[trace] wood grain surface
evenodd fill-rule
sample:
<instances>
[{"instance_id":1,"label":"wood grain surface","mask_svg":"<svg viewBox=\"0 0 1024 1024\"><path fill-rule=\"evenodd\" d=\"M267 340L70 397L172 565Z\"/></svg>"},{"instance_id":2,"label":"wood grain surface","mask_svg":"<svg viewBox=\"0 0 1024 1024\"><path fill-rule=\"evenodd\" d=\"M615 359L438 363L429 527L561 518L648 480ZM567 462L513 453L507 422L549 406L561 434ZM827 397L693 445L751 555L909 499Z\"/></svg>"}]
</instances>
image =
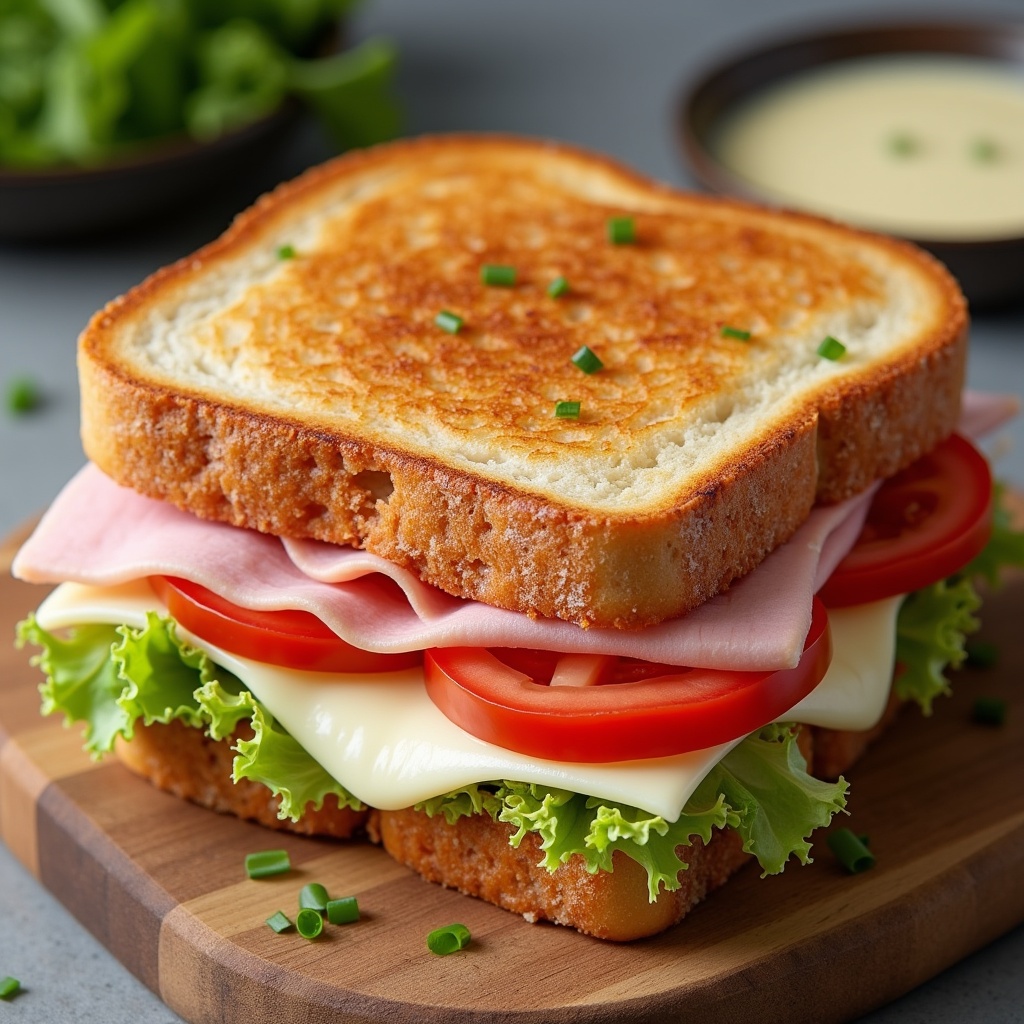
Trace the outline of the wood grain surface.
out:
<instances>
[{"instance_id":1,"label":"wood grain surface","mask_svg":"<svg viewBox=\"0 0 1024 1024\"><path fill-rule=\"evenodd\" d=\"M764 880L749 866L672 931L627 946L602 943L555 926L532 925L502 910L425 883L371 845L312 840L283 835L196 808L153 789L113 761L93 763L81 752L79 732L38 716L37 674L26 653L0 642L0 836L20 860L116 957L184 1018L196 1024L318 1024L322 1022L613 1022L826 1022L848 1020L905 992L1024 920L1024 634L1024 581L1018 577L986 603L982 636L1001 645L997 669L959 672L952 699L942 700L930 720L910 709L852 772L851 815L838 823L870 835L878 867L859 876L847 876L818 837L815 864ZM316 879L336 895L358 895L364 919L309 942L294 934L275 935L263 922L275 910L293 911L299 887ZM8 578L13 537L0 550L0 635L13 636L14 623L41 600L42 591ZM261 882L247 879L242 860L250 850L287 847L294 867L290 874ZM474 939L466 951L441 959L426 951L426 932L457 920L469 925ZM1008 723L999 729L971 723L971 705L978 694L1003 696L1011 705Z\"/></svg>"}]
</instances>

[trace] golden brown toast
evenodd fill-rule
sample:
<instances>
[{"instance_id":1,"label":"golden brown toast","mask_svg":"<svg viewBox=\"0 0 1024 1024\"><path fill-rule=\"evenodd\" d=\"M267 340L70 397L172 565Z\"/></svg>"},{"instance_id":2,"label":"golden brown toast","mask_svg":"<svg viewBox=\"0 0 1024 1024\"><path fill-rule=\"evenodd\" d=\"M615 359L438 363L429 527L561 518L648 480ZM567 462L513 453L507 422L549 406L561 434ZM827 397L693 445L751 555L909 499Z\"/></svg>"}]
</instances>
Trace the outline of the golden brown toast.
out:
<instances>
[{"instance_id":1,"label":"golden brown toast","mask_svg":"<svg viewBox=\"0 0 1024 1024\"><path fill-rule=\"evenodd\" d=\"M602 626L636 627L681 614L717 593L791 535L816 501L836 501L905 466L950 432L956 420L965 359L966 312L956 284L934 260L910 246L810 218L675 192L600 157L561 146L499 136L412 140L348 156L310 172L261 200L214 243L156 275L97 314L82 336L79 357L85 450L114 480L203 516L272 533L366 547L451 593L512 609ZM515 267L513 287L489 287L480 280L484 263ZM610 217L632 217L636 241L613 245L606 232ZM586 344L605 366L589 376L571 361ZM847 351L837 362L817 355L818 343L831 334ZM465 323L452 335L434 323L441 310L456 313ZM579 420L556 418L557 401L579 401ZM546 289L562 275L569 292L553 299ZM723 326L751 333L748 340L722 335Z\"/></svg>"}]
</instances>

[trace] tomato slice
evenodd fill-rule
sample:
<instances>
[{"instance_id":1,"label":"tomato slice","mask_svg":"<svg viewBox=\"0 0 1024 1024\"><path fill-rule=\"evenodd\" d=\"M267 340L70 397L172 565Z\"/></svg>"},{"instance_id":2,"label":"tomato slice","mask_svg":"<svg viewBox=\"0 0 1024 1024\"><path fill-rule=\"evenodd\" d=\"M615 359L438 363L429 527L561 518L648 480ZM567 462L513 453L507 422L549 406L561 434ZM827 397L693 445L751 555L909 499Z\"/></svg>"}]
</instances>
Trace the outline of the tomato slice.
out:
<instances>
[{"instance_id":1,"label":"tomato slice","mask_svg":"<svg viewBox=\"0 0 1024 1024\"><path fill-rule=\"evenodd\" d=\"M873 500L858 542L838 566L818 595L830 608L866 603L919 589L955 573L983 549L991 533L992 507L992 478L986 459L972 444L954 434L932 451L881 485Z\"/></svg>"},{"instance_id":2,"label":"tomato slice","mask_svg":"<svg viewBox=\"0 0 1024 1024\"><path fill-rule=\"evenodd\" d=\"M442 712L465 731L504 748L546 759L591 763L653 758L704 748L741 737L780 717L811 691L824 676L831 658L831 643L825 606L815 599L810 629L798 667L778 671L746 672L671 667L621 659L602 676L610 681L590 686L548 684L557 671L558 655L545 652L476 648L431 649L424 654L424 672L428 695ZM536 674L523 669L530 667L541 670Z\"/></svg>"},{"instance_id":3,"label":"tomato slice","mask_svg":"<svg viewBox=\"0 0 1024 1024\"><path fill-rule=\"evenodd\" d=\"M232 653L270 664L304 670L344 673L372 673L397 670L418 665L423 654L419 650L396 654L378 654L353 646L338 636L316 616L301 610L260 611L237 606L208 589L181 578L152 575L150 584L172 615L185 629Z\"/></svg>"}]
</instances>

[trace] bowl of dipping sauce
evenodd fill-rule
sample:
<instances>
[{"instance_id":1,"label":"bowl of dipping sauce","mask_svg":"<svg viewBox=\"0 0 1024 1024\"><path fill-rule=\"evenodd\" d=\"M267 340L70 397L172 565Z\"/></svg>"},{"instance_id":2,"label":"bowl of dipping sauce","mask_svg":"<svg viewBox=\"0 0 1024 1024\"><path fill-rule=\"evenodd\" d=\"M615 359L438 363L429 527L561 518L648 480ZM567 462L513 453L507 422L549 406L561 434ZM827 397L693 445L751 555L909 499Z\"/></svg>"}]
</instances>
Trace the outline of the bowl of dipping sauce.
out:
<instances>
[{"instance_id":1,"label":"bowl of dipping sauce","mask_svg":"<svg viewBox=\"0 0 1024 1024\"><path fill-rule=\"evenodd\" d=\"M712 190L774 205L803 210L916 242L948 264L974 306L1024 301L1024 22L921 22L833 28L758 47L711 67L685 91L678 118L684 151L698 180Z\"/></svg>"}]
</instances>

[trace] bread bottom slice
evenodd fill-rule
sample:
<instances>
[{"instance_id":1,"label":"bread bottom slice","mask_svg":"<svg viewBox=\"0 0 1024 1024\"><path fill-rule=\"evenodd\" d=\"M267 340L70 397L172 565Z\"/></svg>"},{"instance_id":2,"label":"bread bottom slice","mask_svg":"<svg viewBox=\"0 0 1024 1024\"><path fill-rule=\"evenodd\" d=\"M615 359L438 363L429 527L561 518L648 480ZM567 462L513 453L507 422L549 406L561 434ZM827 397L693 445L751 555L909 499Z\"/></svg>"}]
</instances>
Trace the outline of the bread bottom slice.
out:
<instances>
[{"instance_id":1,"label":"bread bottom slice","mask_svg":"<svg viewBox=\"0 0 1024 1024\"><path fill-rule=\"evenodd\" d=\"M543 858L538 835L527 833L517 849L508 845L515 828L482 814L464 817L451 826L441 814L432 818L422 811L407 809L396 811L372 811L368 832L395 859L421 874L425 879L488 901L523 916L530 921L548 920L605 940L628 941L653 935L681 921L689 911L752 858L743 852L741 836L730 828L714 834L707 846L696 836L692 846L678 846L677 853L688 867L679 874L680 889L661 892L656 902L649 901L647 871L624 854L614 853L612 872L588 873L584 859L577 854L552 873L540 864ZM892 723L901 704L893 694L881 721L870 730L853 732L814 727L802 728L798 743L813 775L832 780L845 772Z\"/></svg>"},{"instance_id":2,"label":"bread bottom slice","mask_svg":"<svg viewBox=\"0 0 1024 1024\"><path fill-rule=\"evenodd\" d=\"M692 845L677 848L688 869L679 874L680 888L649 902L646 869L616 851L611 872L588 873L584 859L577 855L552 873L541 865L540 837L528 832L516 849L508 844L515 829L484 814L463 817L454 824L414 809L352 811L329 795L320 810L310 810L297 822L277 818L278 800L260 783L246 779L232 783L233 744L252 735L245 722L230 738L215 742L198 729L176 721L167 725L137 726L132 740L118 742L117 753L124 765L159 788L213 810L252 820L274 829L345 839L367 834L397 860L430 881L485 900L535 922L545 920L572 927L585 934L612 941L628 941L658 933L682 920L705 896L721 886L752 857L742 851L742 838L733 830L717 831L706 845L696 836ZM844 773L888 727L898 714L900 703L894 694L880 722L870 730L854 732L812 727L802 729L798 743L814 776L833 779Z\"/></svg>"},{"instance_id":3,"label":"bread bottom slice","mask_svg":"<svg viewBox=\"0 0 1024 1024\"><path fill-rule=\"evenodd\" d=\"M615 851L612 872L588 873L584 859L577 854L552 873L539 864L543 857L538 836L528 832L517 849L507 842L516 828L483 815L465 816L450 826L441 814L432 818L418 810L406 809L397 811L374 811L369 825L370 837L379 840L392 857L421 874L425 879L488 901L523 916L530 922L549 920L601 939L627 941L654 934L673 925L710 892L724 884L747 860L739 834L731 830L716 834L706 847L697 838L692 846L679 848L689 868L680 874L680 889L662 893L655 903L648 900L647 871L635 861Z\"/></svg>"},{"instance_id":4,"label":"bread bottom slice","mask_svg":"<svg viewBox=\"0 0 1024 1024\"><path fill-rule=\"evenodd\" d=\"M166 724L136 725L131 741L120 740L114 750L123 764L136 774L145 778L158 788L217 812L230 813L273 829L345 839L362 834L369 814L339 805L335 795L328 794L320 810L309 808L298 822L278 818L279 800L262 783L248 779L232 782L233 743L253 737L248 723L241 723L232 736L219 741L211 739L201 730L176 720Z\"/></svg>"}]
</instances>

